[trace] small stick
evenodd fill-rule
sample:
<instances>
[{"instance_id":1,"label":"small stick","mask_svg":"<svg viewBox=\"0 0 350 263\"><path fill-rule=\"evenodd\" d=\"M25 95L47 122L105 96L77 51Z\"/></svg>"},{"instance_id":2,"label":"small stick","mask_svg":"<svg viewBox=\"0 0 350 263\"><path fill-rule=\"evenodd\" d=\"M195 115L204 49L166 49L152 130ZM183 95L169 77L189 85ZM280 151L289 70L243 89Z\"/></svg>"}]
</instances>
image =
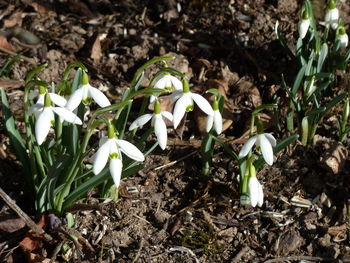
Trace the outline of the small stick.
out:
<instances>
[{"instance_id":1,"label":"small stick","mask_svg":"<svg viewBox=\"0 0 350 263\"><path fill-rule=\"evenodd\" d=\"M303 260L312 261L329 261L333 262L334 261L334 257L332 260L332 258L312 257L314 256L290 256L288 257L284 257L272 259L266 261L263 263L273 263L277 262L292 261L299 261Z\"/></svg>"},{"instance_id":2,"label":"small stick","mask_svg":"<svg viewBox=\"0 0 350 263\"><path fill-rule=\"evenodd\" d=\"M29 62L30 64L34 64L35 66L36 62L33 58L30 58L22 55L21 55L20 54L20 58L24 60L25 61ZM0 46L0 51L2 51L13 56L19 55L18 54L14 52Z\"/></svg>"},{"instance_id":3,"label":"small stick","mask_svg":"<svg viewBox=\"0 0 350 263\"><path fill-rule=\"evenodd\" d=\"M195 154L198 151L193 151L195 152L192 152L182 157L177 160L161 166L155 168L154 170L156 171L170 166L174 165L179 162Z\"/></svg>"},{"instance_id":4,"label":"small stick","mask_svg":"<svg viewBox=\"0 0 350 263\"><path fill-rule=\"evenodd\" d=\"M24 221L28 227L36 233L43 236L47 241L51 241L54 239L48 234L31 219L15 202L3 191L1 187L0 188L0 196L10 208L16 212Z\"/></svg>"}]
</instances>

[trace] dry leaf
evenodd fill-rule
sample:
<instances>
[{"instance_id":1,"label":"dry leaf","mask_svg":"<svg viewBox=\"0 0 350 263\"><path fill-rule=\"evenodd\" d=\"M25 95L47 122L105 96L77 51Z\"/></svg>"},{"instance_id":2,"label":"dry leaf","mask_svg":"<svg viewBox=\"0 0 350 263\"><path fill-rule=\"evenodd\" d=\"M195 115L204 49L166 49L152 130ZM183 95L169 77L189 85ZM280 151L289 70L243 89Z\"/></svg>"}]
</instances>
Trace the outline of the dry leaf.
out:
<instances>
[{"instance_id":1,"label":"dry leaf","mask_svg":"<svg viewBox=\"0 0 350 263\"><path fill-rule=\"evenodd\" d=\"M90 57L93 59L95 63L98 63L100 60L102 56L102 53L100 39L100 35L97 35L97 36L92 46L91 53Z\"/></svg>"},{"instance_id":2,"label":"dry leaf","mask_svg":"<svg viewBox=\"0 0 350 263\"><path fill-rule=\"evenodd\" d=\"M11 233L16 231L26 226L25 222L20 218L18 217L16 218L12 217L10 218L2 219L0 222L0 230L6 232Z\"/></svg>"}]
</instances>

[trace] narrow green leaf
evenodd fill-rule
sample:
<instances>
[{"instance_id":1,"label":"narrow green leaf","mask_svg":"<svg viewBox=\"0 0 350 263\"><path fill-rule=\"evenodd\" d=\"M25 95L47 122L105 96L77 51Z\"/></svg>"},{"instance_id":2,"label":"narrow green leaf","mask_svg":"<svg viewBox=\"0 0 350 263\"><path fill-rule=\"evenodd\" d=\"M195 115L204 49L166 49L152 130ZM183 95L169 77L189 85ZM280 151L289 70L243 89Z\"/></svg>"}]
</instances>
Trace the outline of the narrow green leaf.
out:
<instances>
[{"instance_id":1,"label":"narrow green leaf","mask_svg":"<svg viewBox=\"0 0 350 263\"><path fill-rule=\"evenodd\" d=\"M324 114L327 112L337 104L343 100L343 99L348 95L344 93L342 94L341 94L331 100L325 107L326 108Z\"/></svg>"},{"instance_id":2,"label":"narrow green leaf","mask_svg":"<svg viewBox=\"0 0 350 263\"><path fill-rule=\"evenodd\" d=\"M318 59L317 67L317 71L318 73L322 71L323 65L327 57L328 53L328 47L327 43L323 43Z\"/></svg>"},{"instance_id":3,"label":"narrow green leaf","mask_svg":"<svg viewBox=\"0 0 350 263\"><path fill-rule=\"evenodd\" d=\"M295 79L293 84L292 89L293 98L295 97L298 90L305 74L305 72L307 65L304 65L299 71Z\"/></svg>"}]
</instances>

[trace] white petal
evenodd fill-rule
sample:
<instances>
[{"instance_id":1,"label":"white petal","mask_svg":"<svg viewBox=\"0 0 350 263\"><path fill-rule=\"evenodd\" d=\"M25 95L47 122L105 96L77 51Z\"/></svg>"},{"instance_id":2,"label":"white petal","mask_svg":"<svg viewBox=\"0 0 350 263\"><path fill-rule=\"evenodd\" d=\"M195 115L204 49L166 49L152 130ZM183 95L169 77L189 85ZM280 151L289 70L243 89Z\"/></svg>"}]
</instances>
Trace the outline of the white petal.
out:
<instances>
[{"instance_id":1,"label":"white petal","mask_svg":"<svg viewBox=\"0 0 350 263\"><path fill-rule=\"evenodd\" d=\"M130 158L140 162L144 161L145 158L141 151L135 146L129 142L124 140L116 139L117 144L122 152L128 156Z\"/></svg>"},{"instance_id":2,"label":"white petal","mask_svg":"<svg viewBox=\"0 0 350 263\"><path fill-rule=\"evenodd\" d=\"M39 93L38 98L36 102L36 104L39 104L44 105L45 94L40 94Z\"/></svg>"},{"instance_id":3,"label":"white petal","mask_svg":"<svg viewBox=\"0 0 350 263\"><path fill-rule=\"evenodd\" d=\"M206 131L207 133L210 132L211 128L212 129L214 121L214 116L210 115L208 115L207 118L206 127Z\"/></svg>"},{"instance_id":4,"label":"white petal","mask_svg":"<svg viewBox=\"0 0 350 263\"><path fill-rule=\"evenodd\" d=\"M167 80L166 76L163 76L160 78L159 79L154 86L154 88L160 89L164 89L166 86L168 80Z\"/></svg>"},{"instance_id":5,"label":"white petal","mask_svg":"<svg viewBox=\"0 0 350 263\"><path fill-rule=\"evenodd\" d=\"M115 186L118 188L120 184L122 169L123 165L121 160L117 158L113 158L109 160L111 161L110 162L109 167L110 173L113 179Z\"/></svg>"},{"instance_id":6,"label":"white petal","mask_svg":"<svg viewBox=\"0 0 350 263\"><path fill-rule=\"evenodd\" d=\"M177 90L173 92L169 97L170 102L172 103L176 101L181 97L182 97L184 93L182 91L178 90Z\"/></svg>"},{"instance_id":7,"label":"white petal","mask_svg":"<svg viewBox=\"0 0 350 263\"><path fill-rule=\"evenodd\" d=\"M214 112L209 102L202 96L198 94L192 93L191 92L191 96L192 98L202 111L208 115L214 115Z\"/></svg>"},{"instance_id":8,"label":"white petal","mask_svg":"<svg viewBox=\"0 0 350 263\"><path fill-rule=\"evenodd\" d=\"M186 111L187 106L189 106L188 101L189 101L188 96L190 96L190 94L188 93L184 93L181 98L178 99L175 105L173 115L173 123L175 130L184 116Z\"/></svg>"},{"instance_id":9,"label":"white petal","mask_svg":"<svg viewBox=\"0 0 350 263\"><path fill-rule=\"evenodd\" d=\"M58 106L63 107L67 104L67 100L61 96L54 93L49 93L51 99L54 104Z\"/></svg>"},{"instance_id":10,"label":"white petal","mask_svg":"<svg viewBox=\"0 0 350 263\"><path fill-rule=\"evenodd\" d=\"M152 94L150 97L150 103L152 104L156 99L159 95L160 94Z\"/></svg>"},{"instance_id":11,"label":"white petal","mask_svg":"<svg viewBox=\"0 0 350 263\"><path fill-rule=\"evenodd\" d=\"M110 150L110 145L111 143L115 143L114 141L110 139L101 146L100 146L98 150L93 157L93 173L96 175L100 173L106 165L107 162L109 158Z\"/></svg>"},{"instance_id":12,"label":"white petal","mask_svg":"<svg viewBox=\"0 0 350 263\"><path fill-rule=\"evenodd\" d=\"M257 205L260 207L263 205L264 197L263 189L261 184L260 183L259 181L258 188L258 200Z\"/></svg>"},{"instance_id":13,"label":"white petal","mask_svg":"<svg viewBox=\"0 0 350 263\"><path fill-rule=\"evenodd\" d=\"M259 183L256 177L251 177L249 178L248 187L248 193L250 200L251 205L254 207L257 205L259 198Z\"/></svg>"},{"instance_id":14,"label":"white petal","mask_svg":"<svg viewBox=\"0 0 350 263\"><path fill-rule=\"evenodd\" d=\"M167 143L167 130L165 122L163 120L161 115L160 114L156 114L154 118L154 128L155 132L159 145L163 151L166 147Z\"/></svg>"},{"instance_id":15,"label":"white petal","mask_svg":"<svg viewBox=\"0 0 350 263\"><path fill-rule=\"evenodd\" d=\"M40 114L41 110L42 112L43 106L42 104L35 104L31 106L28 111L28 115L29 113L30 115L34 113L39 112Z\"/></svg>"},{"instance_id":16,"label":"white petal","mask_svg":"<svg viewBox=\"0 0 350 263\"><path fill-rule=\"evenodd\" d=\"M75 90L75 91L71 96L68 101L66 105L66 108L71 111L72 111L77 108L80 104L83 98L83 97L85 86L83 86Z\"/></svg>"},{"instance_id":17,"label":"white petal","mask_svg":"<svg viewBox=\"0 0 350 263\"><path fill-rule=\"evenodd\" d=\"M105 107L111 105L111 104L106 96L99 90L98 89L91 86L90 86L89 90L89 94L100 107Z\"/></svg>"},{"instance_id":18,"label":"white petal","mask_svg":"<svg viewBox=\"0 0 350 263\"><path fill-rule=\"evenodd\" d=\"M173 76L170 76L170 78L172 85L173 86L175 90L182 91L183 89L183 85L181 81L177 78Z\"/></svg>"},{"instance_id":19,"label":"white petal","mask_svg":"<svg viewBox=\"0 0 350 263\"><path fill-rule=\"evenodd\" d=\"M106 136L102 136L99 141L99 148L101 146L108 141L108 137Z\"/></svg>"},{"instance_id":20,"label":"white petal","mask_svg":"<svg viewBox=\"0 0 350 263\"><path fill-rule=\"evenodd\" d=\"M265 136L269 141L273 148L274 147L276 146L276 140L273 135L272 135L269 133L264 133Z\"/></svg>"},{"instance_id":21,"label":"white petal","mask_svg":"<svg viewBox=\"0 0 350 263\"><path fill-rule=\"evenodd\" d=\"M28 96L29 99L33 99L39 95L39 91L37 90L30 90Z\"/></svg>"},{"instance_id":22,"label":"white petal","mask_svg":"<svg viewBox=\"0 0 350 263\"><path fill-rule=\"evenodd\" d=\"M303 19L299 22L298 26L299 36L302 40L305 37L308 31L310 24L310 19Z\"/></svg>"},{"instance_id":23,"label":"white petal","mask_svg":"<svg viewBox=\"0 0 350 263\"><path fill-rule=\"evenodd\" d=\"M258 137L256 145L260 146L262 154L264 159L267 164L272 165L273 163L273 150L270 141L266 138L264 134L259 134Z\"/></svg>"},{"instance_id":24,"label":"white petal","mask_svg":"<svg viewBox=\"0 0 350 263\"><path fill-rule=\"evenodd\" d=\"M219 110L215 110L217 111L214 111L214 128L217 134L219 135L222 131L222 116Z\"/></svg>"},{"instance_id":25,"label":"white petal","mask_svg":"<svg viewBox=\"0 0 350 263\"><path fill-rule=\"evenodd\" d=\"M238 156L240 157L238 158L242 158L246 156L249 152L255 143L257 139L257 135L254 136L248 139L246 143L243 146L240 151Z\"/></svg>"},{"instance_id":26,"label":"white petal","mask_svg":"<svg viewBox=\"0 0 350 263\"><path fill-rule=\"evenodd\" d=\"M129 129L130 131L136 128L143 126L145 124L152 118L153 114L145 114L139 117L130 125Z\"/></svg>"},{"instance_id":27,"label":"white petal","mask_svg":"<svg viewBox=\"0 0 350 263\"><path fill-rule=\"evenodd\" d=\"M172 122L173 121L173 117L172 113L171 113L167 111L161 111L161 113L160 114L164 117L168 119L168 120Z\"/></svg>"},{"instance_id":28,"label":"white petal","mask_svg":"<svg viewBox=\"0 0 350 263\"><path fill-rule=\"evenodd\" d=\"M82 125L82 122L80 118L72 112L65 108L59 107L52 107L52 109L55 113L61 117L61 119L66 121L72 123L80 125Z\"/></svg>"},{"instance_id":29,"label":"white petal","mask_svg":"<svg viewBox=\"0 0 350 263\"><path fill-rule=\"evenodd\" d=\"M51 107L45 107L42 112L38 115L38 119L36 120L35 127L35 133L36 139L39 145L41 145L45 140L50 130L51 125L51 121L54 120L54 115L52 111Z\"/></svg>"}]
</instances>

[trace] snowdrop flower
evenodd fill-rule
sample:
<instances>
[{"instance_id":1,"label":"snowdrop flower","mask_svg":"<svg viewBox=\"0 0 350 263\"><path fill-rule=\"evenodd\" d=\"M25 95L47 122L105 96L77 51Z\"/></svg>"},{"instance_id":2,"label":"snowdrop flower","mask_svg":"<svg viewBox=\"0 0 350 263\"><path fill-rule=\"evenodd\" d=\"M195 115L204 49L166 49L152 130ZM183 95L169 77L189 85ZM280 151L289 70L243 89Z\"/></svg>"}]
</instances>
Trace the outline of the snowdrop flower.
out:
<instances>
[{"instance_id":1,"label":"snowdrop flower","mask_svg":"<svg viewBox=\"0 0 350 263\"><path fill-rule=\"evenodd\" d=\"M154 129L159 145L163 151L166 147L167 143L167 128L163 118L164 117L171 121L173 121L173 117L171 113L167 111L161 111L160 106L159 100L155 100L154 110L154 114L145 114L139 117L133 122L129 128L129 130L133 130L134 129L142 126L152 119L151 125L155 128Z\"/></svg>"},{"instance_id":2,"label":"snowdrop flower","mask_svg":"<svg viewBox=\"0 0 350 263\"><path fill-rule=\"evenodd\" d=\"M310 24L311 20L306 10L304 10L302 14L302 18L298 25L299 36L302 40L305 37L308 31Z\"/></svg>"},{"instance_id":3,"label":"snowdrop flower","mask_svg":"<svg viewBox=\"0 0 350 263\"><path fill-rule=\"evenodd\" d=\"M106 165L109 159L109 170L114 182L117 188L119 187L120 183L123 164L122 163L122 157L121 152L122 152L132 159L141 162L145 160L144 156L140 150L135 146L127 141L116 138L113 125L109 123L108 128L108 137L105 136L100 139L100 146L98 150L93 157L93 173L96 175L100 173Z\"/></svg>"},{"instance_id":4,"label":"snowdrop flower","mask_svg":"<svg viewBox=\"0 0 350 263\"><path fill-rule=\"evenodd\" d=\"M272 165L274 160L273 149L276 145L276 140L272 135L268 133L264 133L261 121L257 121L257 135L254 136L248 139L248 140L243 146L239 153L238 158L242 158L248 155L248 154L251 150L254 144L259 147L260 147L264 159L267 164Z\"/></svg>"},{"instance_id":5,"label":"snowdrop flower","mask_svg":"<svg viewBox=\"0 0 350 263\"><path fill-rule=\"evenodd\" d=\"M90 85L89 82L87 73L83 71L82 79L82 83L78 89L72 94L68 101L65 107L71 111L72 111L77 108L80 104L82 101L85 105L86 104L90 103L92 99L101 107L105 107L111 105L109 101L105 95L98 89Z\"/></svg>"},{"instance_id":6,"label":"snowdrop flower","mask_svg":"<svg viewBox=\"0 0 350 263\"><path fill-rule=\"evenodd\" d=\"M45 140L48 134L52 124L54 121L54 112L59 116L61 121L66 121L75 124L81 125L83 121L73 113L65 108L61 107L51 107L51 101L50 94L46 93L44 99L44 103L43 107L39 108L34 112L37 118L35 125L35 132L36 140L40 146Z\"/></svg>"},{"instance_id":7,"label":"snowdrop flower","mask_svg":"<svg viewBox=\"0 0 350 263\"><path fill-rule=\"evenodd\" d=\"M193 110L193 106L194 102L196 103L203 112L210 116L214 116L214 112L211 106L207 100L202 96L198 94L192 93L189 88L189 84L187 80L183 79L183 90L181 91L177 91L173 92L170 96L170 101L174 102L176 101L173 114L173 120L174 128L176 129L183 117L185 113Z\"/></svg>"},{"instance_id":8,"label":"snowdrop flower","mask_svg":"<svg viewBox=\"0 0 350 263\"><path fill-rule=\"evenodd\" d=\"M257 204L260 208L263 204L263 202L264 196L262 187L256 176L252 176L249 178L248 185L248 193L250 200L250 202L251 206L255 207Z\"/></svg>"},{"instance_id":9,"label":"snowdrop flower","mask_svg":"<svg viewBox=\"0 0 350 263\"><path fill-rule=\"evenodd\" d=\"M161 89L163 89L167 91L171 91L174 89L177 91L182 91L183 88L182 83L179 79L173 76L168 73L164 73L158 77L158 79L154 86L154 88ZM152 94L150 98L150 103L153 103L155 100L159 95L160 94Z\"/></svg>"},{"instance_id":10,"label":"snowdrop flower","mask_svg":"<svg viewBox=\"0 0 350 263\"><path fill-rule=\"evenodd\" d=\"M41 86L39 87L39 91L35 90L32 90L29 94L29 98L31 99L35 99L33 98L38 97L36 103L31 106L28 111L29 114L37 113L38 111L44 107L44 101L45 95L47 92L45 87ZM62 107L64 107L65 106L67 102L66 99L57 94L53 93L48 93L50 96L51 101L56 105Z\"/></svg>"},{"instance_id":11,"label":"snowdrop flower","mask_svg":"<svg viewBox=\"0 0 350 263\"><path fill-rule=\"evenodd\" d=\"M222 116L219 109L218 102L215 97L215 99L212 105L214 112L214 114L212 115L208 115L206 126L206 131L207 133L212 129L213 125L215 130L218 135L222 132Z\"/></svg>"},{"instance_id":12,"label":"snowdrop flower","mask_svg":"<svg viewBox=\"0 0 350 263\"><path fill-rule=\"evenodd\" d=\"M340 26L338 30L338 32L336 36L336 39L340 41L340 47L342 48L346 48L348 44L349 40L348 35L347 35L344 27L342 26Z\"/></svg>"},{"instance_id":13,"label":"snowdrop flower","mask_svg":"<svg viewBox=\"0 0 350 263\"><path fill-rule=\"evenodd\" d=\"M336 4L334 0L330 0L327 8L325 16L325 20L326 26L328 26L330 25L333 30L336 30L338 26L339 15L339 11L336 7Z\"/></svg>"}]
</instances>

